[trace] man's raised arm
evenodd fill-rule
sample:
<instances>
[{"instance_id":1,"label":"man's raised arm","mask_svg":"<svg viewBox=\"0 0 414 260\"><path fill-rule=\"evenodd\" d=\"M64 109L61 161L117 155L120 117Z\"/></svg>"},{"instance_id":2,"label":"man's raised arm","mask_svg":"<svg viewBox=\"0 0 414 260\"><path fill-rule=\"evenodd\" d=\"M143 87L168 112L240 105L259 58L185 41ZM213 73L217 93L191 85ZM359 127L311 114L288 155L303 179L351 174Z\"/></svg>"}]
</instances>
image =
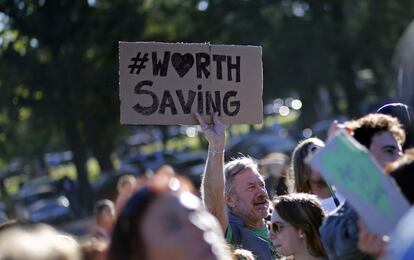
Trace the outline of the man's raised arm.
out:
<instances>
[{"instance_id":1,"label":"man's raised arm","mask_svg":"<svg viewBox=\"0 0 414 260\"><path fill-rule=\"evenodd\" d=\"M228 223L225 207L224 190L225 181L224 174L224 159L225 137L225 126L218 118L218 114L215 112L212 125L207 125L198 113L196 117L209 144L207 160L202 180L201 189L201 194L203 202L208 211L217 218L222 226L223 230L226 230Z\"/></svg>"}]
</instances>

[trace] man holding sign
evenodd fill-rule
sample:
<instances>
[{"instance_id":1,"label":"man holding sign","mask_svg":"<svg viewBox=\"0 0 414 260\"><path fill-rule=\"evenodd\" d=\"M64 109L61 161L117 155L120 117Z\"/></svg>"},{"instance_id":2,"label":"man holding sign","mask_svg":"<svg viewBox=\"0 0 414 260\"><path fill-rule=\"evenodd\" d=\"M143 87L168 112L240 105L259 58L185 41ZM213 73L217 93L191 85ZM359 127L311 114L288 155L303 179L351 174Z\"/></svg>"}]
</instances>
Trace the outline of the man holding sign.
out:
<instances>
[{"instance_id":1,"label":"man holding sign","mask_svg":"<svg viewBox=\"0 0 414 260\"><path fill-rule=\"evenodd\" d=\"M264 181L258 170L257 165L251 158L246 157L235 159L227 163L224 168L225 127L218 118L216 113L214 117L214 124L208 125L197 113L197 119L209 143L208 156L202 182L201 192L203 201L206 207L219 221L226 234L226 238L229 243L237 247L252 251L258 260L264 260L275 259L276 253L269 238L265 217L269 216L269 206L270 204Z\"/></svg>"},{"instance_id":2,"label":"man holding sign","mask_svg":"<svg viewBox=\"0 0 414 260\"><path fill-rule=\"evenodd\" d=\"M260 260L275 259L275 252L269 237L265 219L269 214L269 200L263 179L258 171L256 164L249 157L234 161L226 167L226 183L223 174L225 135L222 122L236 124L261 124L263 119L262 86L263 78L261 54L261 48L256 46L234 46L203 44L119 42L120 62L120 80L121 124L149 124L154 125L200 124L209 142L209 152L202 187L202 198L208 210L217 217L226 232L228 241L251 251ZM225 204L231 209L228 216ZM197 113L197 119L193 117Z\"/></svg>"},{"instance_id":3,"label":"man holding sign","mask_svg":"<svg viewBox=\"0 0 414 260\"><path fill-rule=\"evenodd\" d=\"M367 255L358 250L357 246L358 236L358 216L352 208L356 209L369 228L383 235L388 234L408 204L395 188L389 179L382 171L382 167L398 158L401 154L401 145L404 141L405 135L398 120L389 116L377 114L371 114L357 120L348 122L346 125L360 145L352 138L344 133L339 134L322 150L313 157L310 162L313 167L321 172L328 181L334 184L338 189L348 200L336 213L328 217L325 223L321 228L321 237L330 259L367 259ZM361 148L361 143L366 148ZM352 204L353 208L348 204Z\"/></svg>"}]
</instances>

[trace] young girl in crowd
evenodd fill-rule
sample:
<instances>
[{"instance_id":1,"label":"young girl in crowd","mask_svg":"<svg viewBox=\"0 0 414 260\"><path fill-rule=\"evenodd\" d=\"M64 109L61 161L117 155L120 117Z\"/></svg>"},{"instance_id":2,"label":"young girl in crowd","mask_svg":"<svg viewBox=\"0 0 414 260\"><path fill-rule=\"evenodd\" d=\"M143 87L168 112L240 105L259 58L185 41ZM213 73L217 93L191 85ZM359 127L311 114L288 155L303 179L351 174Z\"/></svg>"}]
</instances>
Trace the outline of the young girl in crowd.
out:
<instances>
[{"instance_id":1,"label":"young girl in crowd","mask_svg":"<svg viewBox=\"0 0 414 260\"><path fill-rule=\"evenodd\" d=\"M335 194L319 173L313 170L310 166L306 164L305 159L313 153L324 146L323 141L317 138L309 138L300 142L295 148L292 154L292 170L294 178L294 191L313 194L317 196L325 212L330 213L344 201L344 198L338 194Z\"/></svg>"},{"instance_id":2,"label":"young girl in crowd","mask_svg":"<svg viewBox=\"0 0 414 260\"><path fill-rule=\"evenodd\" d=\"M292 194L280 196L274 199L274 210L271 219L271 226L270 237L277 251L284 256L293 256L295 260L312 259L326 259L326 254L320 239L319 228L322 223L324 217L324 213L316 196L304 193L292 193Z\"/></svg>"}]
</instances>

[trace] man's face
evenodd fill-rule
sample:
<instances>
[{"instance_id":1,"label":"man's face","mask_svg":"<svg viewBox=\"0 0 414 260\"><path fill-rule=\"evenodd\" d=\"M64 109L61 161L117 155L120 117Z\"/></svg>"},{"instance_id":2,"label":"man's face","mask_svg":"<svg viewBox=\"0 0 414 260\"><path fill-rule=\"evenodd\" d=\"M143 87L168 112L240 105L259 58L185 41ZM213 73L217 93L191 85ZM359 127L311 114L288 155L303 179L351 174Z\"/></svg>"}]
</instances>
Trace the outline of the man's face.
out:
<instances>
[{"instance_id":1,"label":"man's face","mask_svg":"<svg viewBox=\"0 0 414 260\"><path fill-rule=\"evenodd\" d=\"M402 150L401 146L390 132L386 131L383 131L376 134L372 137L371 143L369 149L370 152L381 166L384 168L387 164L394 161L399 158L402 154Z\"/></svg>"},{"instance_id":2,"label":"man's face","mask_svg":"<svg viewBox=\"0 0 414 260\"><path fill-rule=\"evenodd\" d=\"M235 176L233 181L234 187L234 195L232 195L235 202L233 209L233 213L237 214L245 220L249 221L254 222L262 221L269 213L269 200L265 185L263 180L259 173L247 168L243 170Z\"/></svg>"}]
</instances>

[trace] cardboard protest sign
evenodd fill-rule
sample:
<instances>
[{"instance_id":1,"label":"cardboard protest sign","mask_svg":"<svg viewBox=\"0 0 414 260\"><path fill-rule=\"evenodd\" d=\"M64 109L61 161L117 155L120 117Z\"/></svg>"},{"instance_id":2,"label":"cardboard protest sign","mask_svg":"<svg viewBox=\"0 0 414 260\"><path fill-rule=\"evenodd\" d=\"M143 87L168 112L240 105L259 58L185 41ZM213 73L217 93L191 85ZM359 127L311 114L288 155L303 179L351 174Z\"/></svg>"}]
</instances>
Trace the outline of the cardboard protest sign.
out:
<instances>
[{"instance_id":1,"label":"cardboard protest sign","mask_svg":"<svg viewBox=\"0 0 414 260\"><path fill-rule=\"evenodd\" d=\"M200 44L128 42L119 42L120 64L120 82L121 124L154 124L159 125L182 124L198 124L193 115L197 111L207 122L211 122L212 115L217 111L223 123L245 123L254 124L261 123L263 115L262 94L262 72L261 47Z\"/></svg>"},{"instance_id":2,"label":"cardboard protest sign","mask_svg":"<svg viewBox=\"0 0 414 260\"><path fill-rule=\"evenodd\" d=\"M371 156L366 148L361 145L353 138L343 131L339 131L332 140L330 140L326 146L310 158L309 162L313 168L317 170L321 173L328 183L334 184L339 191L350 203L367 225L369 229L383 235L389 234L393 229L402 215L409 209L409 203L398 190L396 185L392 182L390 177L386 175L376 161Z\"/></svg>"}]
</instances>

